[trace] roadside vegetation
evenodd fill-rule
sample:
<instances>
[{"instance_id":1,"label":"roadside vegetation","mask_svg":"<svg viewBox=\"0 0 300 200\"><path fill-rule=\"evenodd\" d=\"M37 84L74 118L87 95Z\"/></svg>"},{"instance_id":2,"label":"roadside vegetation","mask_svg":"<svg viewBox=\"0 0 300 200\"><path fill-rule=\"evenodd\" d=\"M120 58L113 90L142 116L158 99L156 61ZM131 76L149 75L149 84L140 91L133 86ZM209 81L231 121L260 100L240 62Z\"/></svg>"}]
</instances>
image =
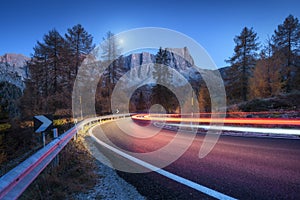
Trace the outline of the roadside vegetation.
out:
<instances>
[{"instance_id":1,"label":"roadside vegetation","mask_svg":"<svg viewBox=\"0 0 300 200\"><path fill-rule=\"evenodd\" d=\"M21 121L7 122L0 125L1 132L0 137L0 175L4 174L34 153L42 147L42 138L41 134L34 133L33 126L33 121L29 120L27 121ZM59 119L53 119L53 126L58 129L59 134L63 133L73 126L74 126L73 120L70 118L61 118L58 116L54 117ZM50 142L53 138L52 130L46 131L46 143Z\"/></svg>"},{"instance_id":2,"label":"roadside vegetation","mask_svg":"<svg viewBox=\"0 0 300 200\"><path fill-rule=\"evenodd\" d=\"M76 194L81 193L85 193L92 189L96 184L100 177L99 173L96 173L97 167L95 159L88 151L85 147L83 143L83 136L79 135L77 139L70 142L67 145L58 156L59 164L54 166L53 161L32 184L26 190L19 199L27 200L36 199L42 200L45 199L49 200L64 199L73 199Z\"/></svg>"}]
</instances>

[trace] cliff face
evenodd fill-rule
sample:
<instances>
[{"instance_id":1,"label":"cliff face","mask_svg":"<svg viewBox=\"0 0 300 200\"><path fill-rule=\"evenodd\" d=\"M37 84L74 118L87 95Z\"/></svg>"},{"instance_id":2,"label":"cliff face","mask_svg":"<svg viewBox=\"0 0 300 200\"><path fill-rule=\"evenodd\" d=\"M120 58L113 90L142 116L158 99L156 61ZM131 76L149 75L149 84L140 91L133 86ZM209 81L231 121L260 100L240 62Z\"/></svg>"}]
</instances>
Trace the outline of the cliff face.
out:
<instances>
[{"instance_id":1,"label":"cliff face","mask_svg":"<svg viewBox=\"0 0 300 200\"><path fill-rule=\"evenodd\" d=\"M13 85L14 85L22 90L24 90L25 86L24 83L24 79L27 79L29 76L28 67L27 69L26 62L30 59L25 56L21 54L6 54L2 56L0 56L0 82L7 82Z\"/></svg>"},{"instance_id":2,"label":"cliff face","mask_svg":"<svg viewBox=\"0 0 300 200\"><path fill-rule=\"evenodd\" d=\"M29 59L29 58L21 54L8 53L1 56L0 57L0 63L6 63L12 66L20 67L24 66Z\"/></svg>"},{"instance_id":3,"label":"cliff face","mask_svg":"<svg viewBox=\"0 0 300 200\"><path fill-rule=\"evenodd\" d=\"M1 113L0 118L7 118L5 117L13 118L20 115L20 111L18 105L18 100L22 95L23 91L25 88L24 79L28 78L28 73L26 61L30 59L20 54L6 54L0 57L0 105Z\"/></svg>"},{"instance_id":4,"label":"cliff face","mask_svg":"<svg viewBox=\"0 0 300 200\"><path fill-rule=\"evenodd\" d=\"M140 53L135 53L127 56L123 58L123 70L120 71L119 76L121 76L127 72L129 73L127 77L130 77L131 81L138 82L140 81L142 85L142 80L148 79L147 80L151 79L154 64L155 64L156 56L147 52ZM186 47L182 48L166 48L169 61L169 67L177 71L179 75L174 77L172 81L174 84L181 85L180 81L179 76L182 76L189 81L195 81L200 79L200 73L196 69L194 65L194 61Z\"/></svg>"}]
</instances>

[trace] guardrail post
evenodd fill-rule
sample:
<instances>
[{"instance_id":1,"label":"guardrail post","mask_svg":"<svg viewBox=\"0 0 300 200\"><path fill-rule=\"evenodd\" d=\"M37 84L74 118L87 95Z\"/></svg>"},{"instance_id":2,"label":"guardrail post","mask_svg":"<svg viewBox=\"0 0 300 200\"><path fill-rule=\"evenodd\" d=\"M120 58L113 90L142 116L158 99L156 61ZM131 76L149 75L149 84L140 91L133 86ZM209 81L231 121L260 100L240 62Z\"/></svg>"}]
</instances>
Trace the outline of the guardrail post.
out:
<instances>
[{"instance_id":1,"label":"guardrail post","mask_svg":"<svg viewBox=\"0 0 300 200\"><path fill-rule=\"evenodd\" d=\"M59 165L59 154L57 154L53 160L52 163L53 161L53 167L55 167ZM59 129L55 128L53 130L53 137L55 140L58 136L58 130Z\"/></svg>"},{"instance_id":2,"label":"guardrail post","mask_svg":"<svg viewBox=\"0 0 300 200\"><path fill-rule=\"evenodd\" d=\"M78 137L77 133L78 134L76 130L76 133L74 135L73 140L75 140L76 141Z\"/></svg>"},{"instance_id":3,"label":"guardrail post","mask_svg":"<svg viewBox=\"0 0 300 200\"><path fill-rule=\"evenodd\" d=\"M43 147L45 147L46 143L46 139L45 132L42 132L42 137Z\"/></svg>"},{"instance_id":4,"label":"guardrail post","mask_svg":"<svg viewBox=\"0 0 300 200\"><path fill-rule=\"evenodd\" d=\"M59 129L55 128L53 130L53 137L55 140L58 136L58 130Z\"/></svg>"}]
</instances>

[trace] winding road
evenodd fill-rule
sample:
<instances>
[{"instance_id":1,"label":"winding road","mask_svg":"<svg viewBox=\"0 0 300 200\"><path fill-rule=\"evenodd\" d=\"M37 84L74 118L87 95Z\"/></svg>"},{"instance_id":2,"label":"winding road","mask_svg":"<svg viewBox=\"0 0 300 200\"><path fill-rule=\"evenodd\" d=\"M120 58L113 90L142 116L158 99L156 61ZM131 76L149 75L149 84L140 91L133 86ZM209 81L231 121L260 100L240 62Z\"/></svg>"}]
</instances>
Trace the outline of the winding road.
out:
<instances>
[{"instance_id":1,"label":"winding road","mask_svg":"<svg viewBox=\"0 0 300 200\"><path fill-rule=\"evenodd\" d=\"M188 147L181 157L162 169L192 182L237 199L300 199L300 140L247 137L221 136L213 149L206 157L199 159L199 150L203 142L205 134L198 133L193 139L193 134L183 134L175 140L176 132L162 129L160 131L152 125L142 126L134 122L129 118L116 121L108 122L94 128L92 134L99 140L107 144L113 143L118 149L147 162L154 165L158 163L168 163L168 158L178 153L178 148L173 148L165 154L159 154L151 153L159 150L168 144L173 143L175 147L182 148L186 145ZM210 195L204 194L187 186L175 182L155 172L141 174L121 173L128 181L136 186L139 191L153 199L160 199L167 198L156 194L161 188L173 198L182 199L211 199ZM102 145L96 144L97 148L109 159L113 166L122 166L130 171L138 171L144 168L111 151ZM150 153L146 158L142 155ZM192 141L190 146L187 144Z\"/></svg>"}]
</instances>

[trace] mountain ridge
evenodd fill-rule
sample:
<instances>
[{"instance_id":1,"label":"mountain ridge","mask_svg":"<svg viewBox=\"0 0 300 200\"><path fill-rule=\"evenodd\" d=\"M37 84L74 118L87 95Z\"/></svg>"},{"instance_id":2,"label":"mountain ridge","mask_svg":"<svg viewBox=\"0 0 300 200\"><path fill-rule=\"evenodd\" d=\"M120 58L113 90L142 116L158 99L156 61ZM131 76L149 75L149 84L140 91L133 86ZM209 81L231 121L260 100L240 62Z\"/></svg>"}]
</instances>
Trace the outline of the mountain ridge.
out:
<instances>
[{"instance_id":1,"label":"mountain ridge","mask_svg":"<svg viewBox=\"0 0 300 200\"><path fill-rule=\"evenodd\" d=\"M21 67L25 65L27 60L28 62L30 59L30 58L22 54L14 53L5 53L4 55L0 56L0 63L7 63L12 66Z\"/></svg>"}]
</instances>

